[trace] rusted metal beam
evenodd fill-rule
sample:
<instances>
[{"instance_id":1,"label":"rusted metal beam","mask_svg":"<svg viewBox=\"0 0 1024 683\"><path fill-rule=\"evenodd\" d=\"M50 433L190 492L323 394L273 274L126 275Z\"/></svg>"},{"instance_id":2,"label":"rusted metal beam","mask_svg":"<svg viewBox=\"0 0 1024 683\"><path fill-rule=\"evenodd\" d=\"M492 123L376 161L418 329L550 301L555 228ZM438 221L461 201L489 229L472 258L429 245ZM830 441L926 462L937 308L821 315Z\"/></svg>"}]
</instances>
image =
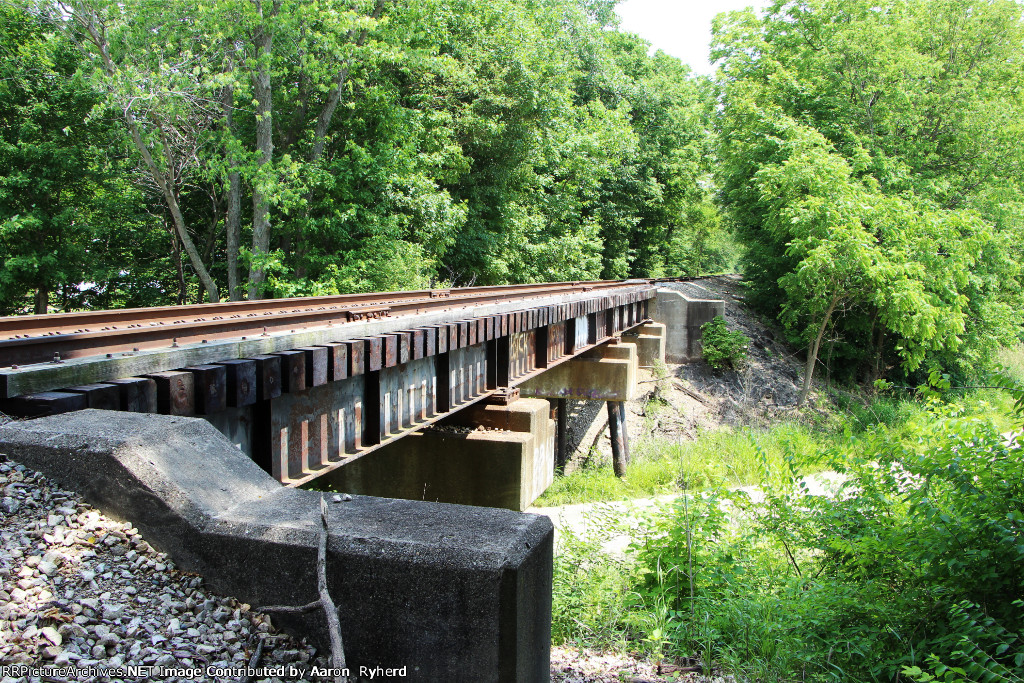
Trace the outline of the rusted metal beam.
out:
<instances>
[{"instance_id":1,"label":"rusted metal beam","mask_svg":"<svg viewBox=\"0 0 1024 683\"><path fill-rule=\"evenodd\" d=\"M366 448L380 444L383 436L384 428L382 416L380 370L366 372L364 379L364 389L363 414L365 421L362 437L362 445Z\"/></svg>"},{"instance_id":2,"label":"rusted metal beam","mask_svg":"<svg viewBox=\"0 0 1024 683\"><path fill-rule=\"evenodd\" d=\"M542 326L535 329L536 359L535 364L536 368L542 369L548 367L551 359L549 353L549 335L550 331L547 326Z\"/></svg>"},{"instance_id":3,"label":"rusted metal beam","mask_svg":"<svg viewBox=\"0 0 1024 683\"><path fill-rule=\"evenodd\" d=\"M97 355L131 353L133 349L167 348L177 344L189 344L281 332L312 326L345 325L349 323L431 310L440 310L458 305L484 305L512 299L559 295L582 295L594 290L614 290L632 287L653 290L653 281L601 281L592 283L547 283L451 290L451 297L439 297L432 291L376 293L165 307L0 318L0 352L10 364L34 364L53 360L55 352L65 359ZM0 395L11 395L0 385Z\"/></svg>"}]
</instances>

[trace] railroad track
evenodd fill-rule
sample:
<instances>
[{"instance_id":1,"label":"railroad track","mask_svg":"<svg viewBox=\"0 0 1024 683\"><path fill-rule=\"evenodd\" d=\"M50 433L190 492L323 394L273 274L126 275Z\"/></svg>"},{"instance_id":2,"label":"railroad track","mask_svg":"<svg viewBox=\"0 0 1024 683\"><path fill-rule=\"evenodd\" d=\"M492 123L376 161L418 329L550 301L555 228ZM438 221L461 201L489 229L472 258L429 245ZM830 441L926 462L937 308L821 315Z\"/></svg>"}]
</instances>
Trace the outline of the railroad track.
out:
<instances>
[{"instance_id":1,"label":"railroad track","mask_svg":"<svg viewBox=\"0 0 1024 683\"><path fill-rule=\"evenodd\" d=\"M615 289L630 285L692 280L697 278L649 279L569 282L442 289L297 298L37 315L0 317L0 367L15 367L52 361L158 348L290 331L440 310L463 308L502 301Z\"/></svg>"}]
</instances>

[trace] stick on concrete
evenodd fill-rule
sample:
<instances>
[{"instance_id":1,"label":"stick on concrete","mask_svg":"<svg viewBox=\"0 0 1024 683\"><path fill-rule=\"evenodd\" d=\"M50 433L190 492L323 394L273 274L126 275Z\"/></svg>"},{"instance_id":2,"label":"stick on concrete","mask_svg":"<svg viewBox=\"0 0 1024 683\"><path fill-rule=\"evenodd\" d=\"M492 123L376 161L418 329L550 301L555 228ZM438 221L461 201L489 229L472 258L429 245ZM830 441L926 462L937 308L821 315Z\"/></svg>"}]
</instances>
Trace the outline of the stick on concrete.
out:
<instances>
[{"instance_id":1,"label":"stick on concrete","mask_svg":"<svg viewBox=\"0 0 1024 683\"><path fill-rule=\"evenodd\" d=\"M327 588L326 567L326 552L328 531L327 506L322 494L320 498L321 520L321 528L319 541L317 566L318 574L318 591L328 624L331 643L333 669L344 670L346 665L342 638L340 631L340 622L337 608L334 603ZM343 675L335 675L335 683L346 683L347 677Z\"/></svg>"},{"instance_id":2,"label":"stick on concrete","mask_svg":"<svg viewBox=\"0 0 1024 683\"><path fill-rule=\"evenodd\" d=\"M337 608L327 588L326 557L328 530L327 505L322 494L320 500L321 523L318 546L317 569L317 587L319 596L318 600L302 606L279 606L259 607L261 611L274 613L299 614L309 612L321 607L325 614L329 633L332 655L332 668L341 671L346 667L344 649L340 629L340 621ZM339 674L334 676L335 683L347 683L347 676Z\"/></svg>"}]
</instances>

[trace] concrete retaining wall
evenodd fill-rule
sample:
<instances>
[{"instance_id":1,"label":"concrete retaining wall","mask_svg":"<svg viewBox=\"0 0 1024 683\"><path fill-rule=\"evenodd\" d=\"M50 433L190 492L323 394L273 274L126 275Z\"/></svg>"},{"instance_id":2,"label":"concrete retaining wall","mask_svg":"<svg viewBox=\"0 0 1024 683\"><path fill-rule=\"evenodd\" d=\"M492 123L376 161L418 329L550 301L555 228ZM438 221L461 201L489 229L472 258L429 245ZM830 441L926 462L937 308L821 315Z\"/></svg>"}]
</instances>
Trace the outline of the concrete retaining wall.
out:
<instances>
[{"instance_id":1,"label":"concrete retaining wall","mask_svg":"<svg viewBox=\"0 0 1024 683\"><path fill-rule=\"evenodd\" d=\"M685 363L698 360L702 357L701 326L719 315L724 316L725 306L724 301L692 299L675 290L662 288L657 291L652 316L657 322L664 324L666 328L665 361L669 363Z\"/></svg>"},{"instance_id":2,"label":"concrete retaining wall","mask_svg":"<svg viewBox=\"0 0 1024 683\"><path fill-rule=\"evenodd\" d=\"M348 501L329 504L328 586L342 613L342 629L349 665L407 667L409 681L548 681L552 566L552 525L546 518L503 510L357 496ZM169 554L180 568L201 573L214 590L255 605L305 604L316 599L315 560L319 521L319 493L282 487L203 419L85 409L81 412L0 426L0 451L77 492L106 513L134 523L152 545ZM288 630L326 643L323 618L315 613L309 617L275 618Z\"/></svg>"}]
</instances>

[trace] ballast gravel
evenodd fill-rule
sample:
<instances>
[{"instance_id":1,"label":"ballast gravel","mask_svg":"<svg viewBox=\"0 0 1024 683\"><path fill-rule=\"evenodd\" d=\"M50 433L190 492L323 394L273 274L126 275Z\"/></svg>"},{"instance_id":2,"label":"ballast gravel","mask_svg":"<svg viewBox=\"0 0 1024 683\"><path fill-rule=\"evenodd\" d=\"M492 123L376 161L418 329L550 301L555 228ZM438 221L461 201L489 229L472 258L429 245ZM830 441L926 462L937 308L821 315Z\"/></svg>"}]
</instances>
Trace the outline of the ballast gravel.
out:
<instances>
[{"instance_id":1,"label":"ballast gravel","mask_svg":"<svg viewBox=\"0 0 1024 683\"><path fill-rule=\"evenodd\" d=\"M269 617L232 598L214 595L204 589L202 577L175 569L169 557L153 549L132 526L106 517L73 493L60 489L40 474L0 456L0 595L0 672L20 672L13 676L0 674L0 683L55 681L210 681L243 680L244 673L260 639L264 646L257 667L274 676L253 678L271 683L280 680L322 680L309 674L312 666L327 667L327 661L311 646L276 631ZM140 675L126 675L131 667L158 667ZM47 669L43 675L30 675L41 667Z\"/></svg>"}]
</instances>

